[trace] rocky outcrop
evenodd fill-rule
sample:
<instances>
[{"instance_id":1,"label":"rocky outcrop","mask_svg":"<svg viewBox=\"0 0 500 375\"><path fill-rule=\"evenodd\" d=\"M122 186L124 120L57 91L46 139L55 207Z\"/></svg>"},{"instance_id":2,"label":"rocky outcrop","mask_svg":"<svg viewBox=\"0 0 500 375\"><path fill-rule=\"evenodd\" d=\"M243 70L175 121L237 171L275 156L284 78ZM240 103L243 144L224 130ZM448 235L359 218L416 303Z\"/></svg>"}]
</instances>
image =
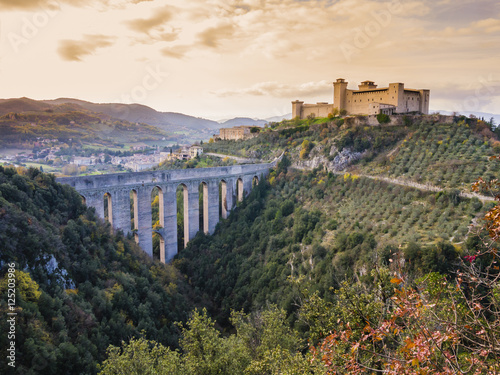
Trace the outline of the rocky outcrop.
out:
<instances>
[{"instance_id":1,"label":"rocky outcrop","mask_svg":"<svg viewBox=\"0 0 500 375\"><path fill-rule=\"evenodd\" d=\"M322 151L320 150L313 150L310 158L306 160L300 160L294 163L293 166L298 169L313 169L322 165L329 171L342 171L350 165L363 157L365 153L351 151L351 149L345 148L339 153L338 150L335 146L332 146L329 153L330 157L326 157L321 153L316 151Z\"/></svg>"}]
</instances>

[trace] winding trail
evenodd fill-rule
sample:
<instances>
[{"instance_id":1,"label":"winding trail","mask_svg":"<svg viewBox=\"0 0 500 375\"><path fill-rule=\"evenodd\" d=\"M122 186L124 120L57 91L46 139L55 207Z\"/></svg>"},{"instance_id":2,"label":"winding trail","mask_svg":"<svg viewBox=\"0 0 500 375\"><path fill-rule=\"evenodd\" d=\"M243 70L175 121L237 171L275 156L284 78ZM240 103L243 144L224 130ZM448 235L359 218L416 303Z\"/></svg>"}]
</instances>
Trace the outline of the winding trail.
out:
<instances>
[{"instance_id":1,"label":"winding trail","mask_svg":"<svg viewBox=\"0 0 500 375\"><path fill-rule=\"evenodd\" d=\"M248 158L244 158L231 155L222 154L216 153L207 153L209 152L203 154L207 155L222 158L226 158L232 159L239 163L255 163L262 162L258 159Z\"/></svg>"},{"instance_id":2,"label":"winding trail","mask_svg":"<svg viewBox=\"0 0 500 375\"><path fill-rule=\"evenodd\" d=\"M392 178L384 176L377 176L365 174L361 174L353 173L359 176L375 180L383 181L392 184L403 186L411 187L419 190L437 192L448 190L431 184L423 184L398 178ZM249 163L262 162L258 159L244 158L230 155L215 153L205 153L208 155L223 158L227 157L231 159L235 160L239 163ZM483 202L489 202L494 201L493 197L470 192L460 191L460 197L467 198L476 198ZM292 168L300 170L312 170L312 168L294 165L290 167ZM352 173L347 171L330 171L333 173L339 175L343 175L346 173Z\"/></svg>"},{"instance_id":3,"label":"winding trail","mask_svg":"<svg viewBox=\"0 0 500 375\"><path fill-rule=\"evenodd\" d=\"M431 184L422 184L412 181L405 180L397 178L391 178L383 176L377 176L365 174L354 173L347 171L329 171L338 175L343 175L346 173L351 173L361 177L382 181L392 184L403 186L411 187L419 190L436 192L445 191L448 189L441 188ZM494 201L494 197L482 195L475 193L460 191L460 197L469 198L476 198L483 202L489 202ZM293 164L292 168L303 170L312 170L311 168L305 167L300 167Z\"/></svg>"},{"instance_id":4,"label":"winding trail","mask_svg":"<svg viewBox=\"0 0 500 375\"><path fill-rule=\"evenodd\" d=\"M434 185L430 184L422 184L412 181L404 180L395 178L391 178L383 176L376 176L361 174L358 175L360 176L376 180L379 180L398 185L412 187L421 190L437 192L441 191L445 191L446 189L438 187ZM476 198L483 202L487 202L494 201L494 198L482 195L476 193L466 192L461 191L459 196L466 198ZM338 174L343 174L342 172Z\"/></svg>"}]
</instances>

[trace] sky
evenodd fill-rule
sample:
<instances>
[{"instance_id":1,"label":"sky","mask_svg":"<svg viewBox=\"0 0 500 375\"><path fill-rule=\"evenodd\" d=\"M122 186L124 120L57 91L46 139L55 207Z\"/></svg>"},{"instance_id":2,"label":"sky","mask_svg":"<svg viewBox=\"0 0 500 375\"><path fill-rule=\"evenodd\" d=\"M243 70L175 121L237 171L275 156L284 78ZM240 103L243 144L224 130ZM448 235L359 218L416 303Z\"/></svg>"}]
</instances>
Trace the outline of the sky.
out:
<instances>
[{"instance_id":1,"label":"sky","mask_svg":"<svg viewBox=\"0 0 500 375\"><path fill-rule=\"evenodd\" d=\"M263 118L291 113L291 101L299 99L309 103L333 101L333 81L343 77L354 90L361 81L372 80L382 88L393 82L403 82L407 88L431 89L431 109L500 113L500 2L492 0L167 0L0 0L0 98L27 97L35 99L75 98L102 103L141 103L162 111L177 112L217 120L239 116Z\"/></svg>"}]
</instances>

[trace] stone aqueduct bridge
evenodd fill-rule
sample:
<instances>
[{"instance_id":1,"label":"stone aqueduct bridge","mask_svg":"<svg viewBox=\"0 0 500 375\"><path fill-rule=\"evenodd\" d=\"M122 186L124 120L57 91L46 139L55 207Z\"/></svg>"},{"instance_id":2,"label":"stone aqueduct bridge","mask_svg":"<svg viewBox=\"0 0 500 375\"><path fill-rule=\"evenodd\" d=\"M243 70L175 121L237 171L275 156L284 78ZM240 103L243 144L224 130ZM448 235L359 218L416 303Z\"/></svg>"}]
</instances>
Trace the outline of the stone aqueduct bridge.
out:
<instances>
[{"instance_id":1,"label":"stone aqueduct bridge","mask_svg":"<svg viewBox=\"0 0 500 375\"><path fill-rule=\"evenodd\" d=\"M73 186L82 196L87 206L93 207L101 218L105 219L105 198L108 206L108 219L114 228L123 230L125 234L131 232L131 194L133 198L134 218L134 231L136 240L144 251L152 257L152 238L153 230L160 235L160 261L165 262L171 260L177 253L178 246L177 233L177 208L176 191L179 186L183 187L184 227L184 244L194 237L199 230L200 213L199 194L200 183L203 187L203 232L212 234L219 219L219 208L222 203L222 217L226 219L237 198L239 202L251 191L254 182L268 175L270 168L274 167L280 158L270 163L241 165L225 167L173 170L162 170L146 172L101 175L69 178L57 178L58 182ZM156 186L159 190L159 218L161 228L152 230L152 191ZM219 201L219 185L221 185L222 202Z\"/></svg>"}]
</instances>

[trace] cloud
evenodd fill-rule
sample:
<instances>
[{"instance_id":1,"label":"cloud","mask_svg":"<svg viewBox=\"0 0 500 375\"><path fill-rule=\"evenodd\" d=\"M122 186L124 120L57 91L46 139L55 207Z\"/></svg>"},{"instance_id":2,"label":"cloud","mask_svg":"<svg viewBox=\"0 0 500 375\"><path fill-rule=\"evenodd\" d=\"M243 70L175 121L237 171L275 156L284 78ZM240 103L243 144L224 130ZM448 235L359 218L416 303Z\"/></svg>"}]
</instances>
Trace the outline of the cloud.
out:
<instances>
[{"instance_id":1,"label":"cloud","mask_svg":"<svg viewBox=\"0 0 500 375\"><path fill-rule=\"evenodd\" d=\"M495 34L500 32L500 19L492 18L488 18L477 21L471 23L468 27L458 28L450 27L446 27L439 35L447 37L464 36L470 36L490 34Z\"/></svg>"},{"instance_id":2,"label":"cloud","mask_svg":"<svg viewBox=\"0 0 500 375\"><path fill-rule=\"evenodd\" d=\"M94 35L84 35L83 40L60 40L59 45L58 52L62 59L69 61L81 61L83 57L93 54L97 49L111 46L115 38L103 35L96 34Z\"/></svg>"},{"instance_id":3,"label":"cloud","mask_svg":"<svg viewBox=\"0 0 500 375\"><path fill-rule=\"evenodd\" d=\"M0 0L0 10L33 10L46 8L47 9L60 9L60 1L54 0L21 0L23 1L15 0ZM63 2L76 5L80 4L84 4L84 0L66 0Z\"/></svg>"},{"instance_id":4,"label":"cloud","mask_svg":"<svg viewBox=\"0 0 500 375\"><path fill-rule=\"evenodd\" d=\"M179 46L168 47L161 49L161 52L163 56L179 59L183 58L186 54L192 47L185 45L177 45Z\"/></svg>"},{"instance_id":5,"label":"cloud","mask_svg":"<svg viewBox=\"0 0 500 375\"><path fill-rule=\"evenodd\" d=\"M123 22L132 30L145 36L136 39L136 42L143 44L151 44L158 41L171 42L177 40L179 36L180 29L171 27L163 26L173 18L172 7L165 7L163 8L157 8L154 15L152 17L135 19Z\"/></svg>"},{"instance_id":6,"label":"cloud","mask_svg":"<svg viewBox=\"0 0 500 375\"><path fill-rule=\"evenodd\" d=\"M275 81L258 83L250 87L241 89L223 89L212 93L219 97L244 96L268 96L281 98L302 97L307 97L319 95L328 95L332 93L332 83L324 80L317 82L309 82L298 85L292 85L280 83Z\"/></svg>"},{"instance_id":7,"label":"cloud","mask_svg":"<svg viewBox=\"0 0 500 375\"><path fill-rule=\"evenodd\" d=\"M59 9L62 3L78 7L87 6L94 4L99 4L109 9L118 8L123 8L130 4L138 4L144 2L149 2L155 0L0 0L0 10L16 10L27 11L43 9Z\"/></svg>"},{"instance_id":8,"label":"cloud","mask_svg":"<svg viewBox=\"0 0 500 375\"><path fill-rule=\"evenodd\" d=\"M235 31L234 25L230 24L221 24L209 28L198 34L198 39L200 44L207 47L213 48L217 48L220 44L220 40L225 39L230 39L233 35Z\"/></svg>"},{"instance_id":9,"label":"cloud","mask_svg":"<svg viewBox=\"0 0 500 375\"><path fill-rule=\"evenodd\" d=\"M156 10L155 15L149 18L142 18L126 21L125 22L129 27L131 29L137 32L149 34L153 30L161 30L163 29L162 25L172 19L172 14L170 10L166 8L161 8Z\"/></svg>"}]
</instances>

